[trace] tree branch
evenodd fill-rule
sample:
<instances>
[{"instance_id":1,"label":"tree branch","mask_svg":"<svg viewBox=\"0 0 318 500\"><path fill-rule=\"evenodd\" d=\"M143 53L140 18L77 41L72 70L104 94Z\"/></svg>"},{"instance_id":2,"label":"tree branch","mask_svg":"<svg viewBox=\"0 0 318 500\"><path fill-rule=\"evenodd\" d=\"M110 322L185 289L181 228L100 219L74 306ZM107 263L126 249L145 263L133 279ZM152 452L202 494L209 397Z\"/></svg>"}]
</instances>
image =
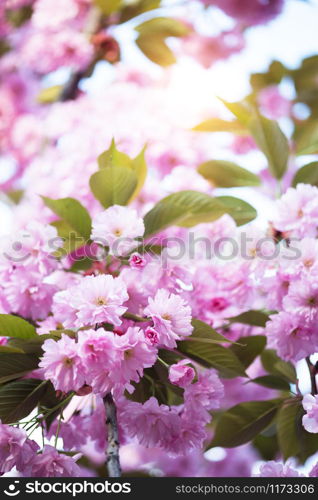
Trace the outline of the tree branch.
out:
<instances>
[{"instance_id":1,"label":"tree branch","mask_svg":"<svg viewBox=\"0 0 318 500\"><path fill-rule=\"evenodd\" d=\"M310 360L310 356L306 357L306 360L309 371L311 383L311 389L312 395L314 395L318 394L316 378L317 370L315 363L314 365Z\"/></svg>"},{"instance_id":2,"label":"tree branch","mask_svg":"<svg viewBox=\"0 0 318 500\"><path fill-rule=\"evenodd\" d=\"M107 420L106 421L108 428L108 437L107 460L107 466L109 477L121 477L121 469L119 457L119 441L117 419L116 405L115 404L111 393L108 393L104 399Z\"/></svg>"},{"instance_id":3,"label":"tree branch","mask_svg":"<svg viewBox=\"0 0 318 500\"><path fill-rule=\"evenodd\" d=\"M78 86L83 77L84 77L92 71L97 61L94 58L93 61L89 64L87 68L81 71L73 72L68 80L65 85L59 98L59 101L64 102L70 100L74 100L77 96L78 90ZM89 38L101 27L102 13L98 8L93 7L90 11L85 29L84 30L84 34Z\"/></svg>"}]
</instances>

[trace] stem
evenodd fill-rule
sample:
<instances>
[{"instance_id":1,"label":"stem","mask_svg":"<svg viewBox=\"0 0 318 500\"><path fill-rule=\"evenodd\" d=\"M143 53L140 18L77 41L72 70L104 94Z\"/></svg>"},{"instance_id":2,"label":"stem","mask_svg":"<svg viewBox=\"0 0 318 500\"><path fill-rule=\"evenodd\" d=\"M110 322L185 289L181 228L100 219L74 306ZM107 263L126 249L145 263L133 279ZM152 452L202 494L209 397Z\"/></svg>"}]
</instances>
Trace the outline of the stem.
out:
<instances>
[{"instance_id":1,"label":"stem","mask_svg":"<svg viewBox=\"0 0 318 500\"><path fill-rule=\"evenodd\" d=\"M129 312L125 312L123 316L124 318L133 320L137 322L146 322L150 321L150 318L144 318L142 317Z\"/></svg>"},{"instance_id":2,"label":"stem","mask_svg":"<svg viewBox=\"0 0 318 500\"><path fill-rule=\"evenodd\" d=\"M59 416L57 428L55 438L54 447L57 448L58 439L60 431L61 425L61 423L63 410L62 408Z\"/></svg>"},{"instance_id":3,"label":"stem","mask_svg":"<svg viewBox=\"0 0 318 500\"><path fill-rule=\"evenodd\" d=\"M119 441L117 419L117 413L115 404L111 393L109 393L105 396L104 401L106 412L107 419L106 422L108 426L108 437L107 460L107 466L109 477L121 477L121 470L119 456Z\"/></svg>"},{"instance_id":4,"label":"stem","mask_svg":"<svg viewBox=\"0 0 318 500\"><path fill-rule=\"evenodd\" d=\"M318 393L317 386L316 377L316 373L317 373L315 364L313 364L310 360L310 356L306 357L306 360L309 371L311 382L312 395L316 395Z\"/></svg>"},{"instance_id":5,"label":"stem","mask_svg":"<svg viewBox=\"0 0 318 500\"><path fill-rule=\"evenodd\" d=\"M94 67L97 61L93 60L88 66L87 68L81 71L73 72L65 85L59 98L59 101L64 102L69 100L73 100L76 98L78 91L78 86L83 77L90 73ZM87 24L84 30L84 34L89 38L99 29L101 23L101 19L102 15L98 8L93 7L90 12L88 17Z\"/></svg>"}]
</instances>

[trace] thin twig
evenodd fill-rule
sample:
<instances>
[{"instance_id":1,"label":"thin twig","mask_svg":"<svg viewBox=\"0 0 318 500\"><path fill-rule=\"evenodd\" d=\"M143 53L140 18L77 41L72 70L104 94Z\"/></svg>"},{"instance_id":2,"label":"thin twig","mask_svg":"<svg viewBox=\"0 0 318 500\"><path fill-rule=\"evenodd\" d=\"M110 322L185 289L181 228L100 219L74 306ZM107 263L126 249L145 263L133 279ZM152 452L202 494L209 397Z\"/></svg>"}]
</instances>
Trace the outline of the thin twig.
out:
<instances>
[{"instance_id":1,"label":"thin twig","mask_svg":"<svg viewBox=\"0 0 318 500\"><path fill-rule=\"evenodd\" d=\"M116 407L113 398L110 392L105 396L104 401L106 412L107 419L106 421L108 428L108 437L107 460L107 466L109 477L121 477L121 469L119 455L119 438L118 433L117 414Z\"/></svg>"},{"instance_id":2,"label":"thin twig","mask_svg":"<svg viewBox=\"0 0 318 500\"><path fill-rule=\"evenodd\" d=\"M318 394L316 378L317 371L315 363L314 365L310 360L310 356L306 357L306 360L309 371L311 383L311 389L312 395L314 395Z\"/></svg>"}]
</instances>

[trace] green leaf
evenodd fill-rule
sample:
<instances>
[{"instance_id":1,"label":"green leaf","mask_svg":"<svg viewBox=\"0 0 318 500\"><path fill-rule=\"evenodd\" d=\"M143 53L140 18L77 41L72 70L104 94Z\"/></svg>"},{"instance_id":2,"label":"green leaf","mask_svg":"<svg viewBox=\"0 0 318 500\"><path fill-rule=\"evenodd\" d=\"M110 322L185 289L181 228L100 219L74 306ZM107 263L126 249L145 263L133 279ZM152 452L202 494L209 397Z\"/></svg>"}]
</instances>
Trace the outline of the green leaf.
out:
<instances>
[{"instance_id":1,"label":"green leaf","mask_svg":"<svg viewBox=\"0 0 318 500\"><path fill-rule=\"evenodd\" d=\"M66 221L62 220L58 220L51 223L52 226L56 228L58 233L59 237L63 239L63 246L58 248L53 254L56 258L60 258L71 253L77 249L82 247L87 243L87 239L81 236L76 232L74 230Z\"/></svg>"},{"instance_id":2,"label":"green leaf","mask_svg":"<svg viewBox=\"0 0 318 500\"><path fill-rule=\"evenodd\" d=\"M89 240L91 232L91 219L89 214L79 201L73 198L51 199L42 195L42 198L46 206L48 207L67 224L70 226L73 231L87 240Z\"/></svg>"},{"instance_id":3,"label":"green leaf","mask_svg":"<svg viewBox=\"0 0 318 500\"><path fill-rule=\"evenodd\" d=\"M21 349L17 347L14 347L10 345L0 345L0 353L21 353L25 352Z\"/></svg>"},{"instance_id":4,"label":"green leaf","mask_svg":"<svg viewBox=\"0 0 318 500\"><path fill-rule=\"evenodd\" d=\"M310 433L305 430L302 424L302 418L305 413L303 409L304 408L300 408L299 413L296 418L297 418L296 423L296 431L298 439L299 449L298 454L297 452L297 457L302 464L306 462L307 459L317 452L318 446L318 434Z\"/></svg>"},{"instance_id":5,"label":"green leaf","mask_svg":"<svg viewBox=\"0 0 318 500\"><path fill-rule=\"evenodd\" d=\"M244 101L234 102L229 102L222 99L220 99L221 101L227 108L231 113L235 115L238 120L243 126L247 125L250 119L252 114L252 110L248 102L243 100Z\"/></svg>"},{"instance_id":6,"label":"green leaf","mask_svg":"<svg viewBox=\"0 0 318 500\"><path fill-rule=\"evenodd\" d=\"M190 31L189 27L184 23L176 19L160 17L156 17L146 21L135 28L139 35L136 41L137 46L149 60L164 67L175 63L176 61L175 57L173 53L166 43L165 39L172 36L177 37L181 37L187 35Z\"/></svg>"},{"instance_id":7,"label":"green leaf","mask_svg":"<svg viewBox=\"0 0 318 500\"><path fill-rule=\"evenodd\" d=\"M132 159L126 154L118 150L115 143L113 138L110 148L102 153L98 158L98 164L100 169L112 167L128 168L133 171L133 178L136 174L137 184L130 197L127 203L130 202L138 195L142 188L146 179L147 173L147 165L145 159L145 146L136 158ZM131 173L130 172L126 174L131 177Z\"/></svg>"},{"instance_id":8,"label":"green leaf","mask_svg":"<svg viewBox=\"0 0 318 500\"><path fill-rule=\"evenodd\" d=\"M145 35L152 35L156 34L166 38L171 36L176 37L182 37L187 35L191 30L187 24L177 19L172 18L168 17L155 17L150 19L135 27L135 30L139 33Z\"/></svg>"},{"instance_id":9,"label":"green leaf","mask_svg":"<svg viewBox=\"0 0 318 500\"><path fill-rule=\"evenodd\" d=\"M146 215L144 219L145 225L145 236L148 237L172 225L187 227L191 227L204 222L212 222L228 212L232 216L238 225L244 224L254 219L257 213L254 208L247 203L237 198L224 196L220 197L212 197L204 193L189 190L174 193L160 200Z\"/></svg>"},{"instance_id":10,"label":"green leaf","mask_svg":"<svg viewBox=\"0 0 318 500\"><path fill-rule=\"evenodd\" d=\"M132 161L128 155L118 150L115 142L113 138L109 149L100 154L97 159L98 165L100 169L101 169L113 166L124 167L131 167Z\"/></svg>"},{"instance_id":11,"label":"green leaf","mask_svg":"<svg viewBox=\"0 0 318 500\"><path fill-rule=\"evenodd\" d=\"M248 325L261 327L265 327L266 323L269 319L269 315L261 311L257 310L252 310L245 312L233 317L227 318L231 323L240 323Z\"/></svg>"},{"instance_id":12,"label":"green leaf","mask_svg":"<svg viewBox=\"0 0 318 500\"><path fill-rule=\"evenodd\" d=\"M37 405L45 391L45 386L47 382L36 379L26 379L12 382L0 387L0 419L4 424L15 423L29 415Z\"/></svg>"},{"instance_id":13,"label":"green leaf","mask_svg":"<svg viewBox=\"0 0 318 500\"><path fill-rule=\"evenodd\" d=\"M0 39L0 57L4 56L5 54L11 50L11 47L5 39Z\"/></svg>"},{"instance_id":14,"label":"green leaf","mask_svg":"<svg viewBox=\"0 0 318 500\"><path fill-rule=\"evenodd\" d=\"M46 88L42 89L37 96L37 101L41 104L49 104L57 101L60 97L63 90L63 86L61 85L56 85Z\"/></svg>"},{"instance_id":15,"label":"green leaf","mask_svg":"<svg viewBox=\"0 0 318 500\"><path fill-rule=\"evenodd\" d=\"M216 187L225 187L256 186L260 185L260 180L258 176L232 162L220 160L211 160L202 164L198 167L198 171L204 178L208 180Z\"/></svg>"},{"instance_id":16,"label":"green leaf","mask_svg":"<svg viewBox=\"0 0 318 500\"><path fill-rule=\"evenodd\" d=\"M10 199L12 201L16 204L20 204L19 203L22 199L24 195L24 190L20 189L15 189L17 190L11 190L6 192L7 195Z\"/></svg>"},{"instance_id":17,"label":"green leaf","mask_svg":"<svg viewBox=\"0 0 318 500\"><path fill-rule=\"evenodd\" d=\"M135 189L130 200L128 201L131 201L138 196L145 182L147 175L147 164L145 158L145 146L141 151L137 156L137 157L132 160L131 161L131 166L137 177L137 184Z\"/></svg>"},{"instance_id":18,"label":"green leaf","mask_svg":"<svg viewBox=\"0 0 318 500\"><path fill-rule=\"evenodd\" d=\"M138 181L136 173L129 167L121 166L109 166L109 167L100 169L100 170L92 175L90 179L90 184L91 190L96 199L106 208L116 204L119 205L126 205L132 197L134 192L137 187Z\"/></svg>"},{"instance_id":19,"label":"green leaf","mask_svg":"<svg viewBox=\"0 0 318 500\"><path fill-rule=\"evenodd\" d=\"M294 367L291 363L283 361L278 357L275 351L271 349L267 349L262 352L261 357L262 364L266 371L274 375L282 376L290 382L292 383L296 383L297 377L296 371Z\"/></svg>"},{"instance_id":20,"label":"green leaf","mask_svg":"<svg viewBox=\"0 0 318 500\"><path fill-rule=\"evenodd\" d=\"M36 331L35 327L25 320L19 317L13 315L5 314L0 314L0 336L9 337L14 337L22 339L28 339L33 337L37 337Z\"/></svg>"},{"instance_id":21,"label":"green leaf","mask_svg":"<svg viewBox=\"0 0 318 500\"><path fill-rule=\"evenodd\" d=\"M293 400L287 400L278 411L277 418L277 432L279 447L285 461L292 456L296 456L299 452L299 443L297 429L297 425L298 417L301 411L301 401L295 397Z\"/></svg>"},{"instance_id":22,"label":"green leaf","mask_svg":"<svg viewBox=\"0 0 318 500\"><path fill-rule=\"evenodd\" d=\"M120 15L119 24L125 22L143 13L157 8L160 6L161 0L136 0L130 4L128 3L122 10Z\"/></svg>"},{"instance_id":23,"label":"green leaf","mask_svg":"<svg viewBox=\"0 0 318 500\"><path fill-rule=\"evenodd\" d=\"M317 120L310 120L307 124L302 126L302 127L295 137L296 145L296 153L299 155L303 155L314 154L318 153L318 124Z\"/></svg>"},{"instance_id":24,"label":"green leaf","mask_svg":"<svg viewBox=\"0 0 318 500\"><path fill-rule=\"evenodd\" d=\"M6 18L13 27L17 28L21 27L24 23L30 19L33 13L33 11L32 6L30 6L26 5L16 9L9 9L5 11L5 16Z\"/></svg>"},{"instance_id":25,"label":"green leaf","mask_svg":"<svg viewBox=\"0 0 318 500\"><path fill-rule=\"evenodd\" d=\"M318 186L318 162L316 161L308 164L302 167L297 171L295 175L292 183L293 187L296 187L298 183L312 184L310 185Z\"/></svg>"},{"instance_id":26,"label":"green leaf","mask_svg":"<svg viewBox=\"0 0 318 500\"><path fill-rule=\"evenodd\" d=\"M225 207L216 199L204 193L193 191L181 191L172 194L159 201L146 215L144 219L145 225L145 236L149 236L158 232L172 225L185 226L190 227L200 223L213 221L222 216L225 212Z\"/></svg>"},{"instance_id":27,"label":"green leaf","mask_svg":"<svg viewBox=\"0 0 318 500\"><path fill-rule=\"evenodd\" d=\"M267 158L269 169L273 176L278 179L281 179L287 169L289 154L289 147L287 139L276 122L266 118L257 113L254 117L249 120L248 127L252 134L258 146Z\"/></svg>"},{"instance_id":28,"label":"green leaf","mask_svg":"<svg viewBox=\"0 0 318 500\"><path fill-rule=\"evenodd\" d=\"M192 130L199 132L227 132L239 134L244 135L248 133L246 128L236 120L229 121L221 119L216 117L217 118L211 118L204 121L195 126Z\"/></svg>"},{"instance_id":29,"label":"green leaf","mask_svg":"<svg viewBox=\"0 0 318 500\"><path fill-rule=\"evenodd\" d=\"M61 411L61 407L54 411L50 411L62 402L64 398L57 398L56 391L52 383L48 381L44 389L45 389L39 401L39 409L44 415L44 420L48 430L49 429L55 418L59 415Z\"/></svg>"},{"instance_id":30,"label":"green leaf","mask_svg":"<svg viewBox=\"0 0 318 500\"><path fill-rule=\"evenodd\" d=\"M225 196L221 196L214 198L218 201L221 202L224 207L224 213L228 213L235 221L238 226L243 225L255 219L257 215L256 211L251 205L244 201L235 197Z\"/></svg>"},{"instance_id":31,"label":"green leaf","mask_svg":"<svg viewBox=\"0 0 318 500\"><path fill-rule=\"evenodd\" d=\"M113 13L118 11L121 7L123 3L123 0L93 0L95 5L101 10L103 14L107 16Z\"/></svg>"},{"instance_id":32,"label":"green leaf","mask_svg":"<svg viewBox=\"0 0 318 500\"><path fill-rule=\"evenodd\" d=\"M14 379L21 377L27 374L38 367L39 359L37 356L30 355L26 354L14 353L0 353L0 385Z\"/></svg>"},{"instance_id":33,"label":"green leaf","mask_svg":"<svg viewBox=\"0 0 318 500\"><path fill-rule=\"evenodd\" d=\"M268 427L272 422L276 414L281 403L281 400L277 399L276 400L260 401L252 401L239 404L231 408L227 411L223 413L217 421L214 438L209 447L214 447L219 446L228 448L239 446L252 440L262 431Z\"/></svg>"},{"instance_id":34,"label":"green leaf","mask_svg":"<svg viewBox=\"0 0 318 500\"><path fill-rule=\"evenodd\" d=\"M262 89L271 85L276 85L280 83L283 77L288 74L288 70L283 65L280 61L274 60L270 65L267 71L262 73L255 73L251 75L250 80L251 85L254 90L258 91Z\"/></svg>"},{"instance_id":35,"label":"green leaf","mask_svg":"<svg viewBox=\"0 0 318 500\"><path fill-rule=\"evenodd\" d=\"M233 378L239 376L245 377L246 375L244 367L235 354L229 349L217 344L202 342L197 342L190 340L184 340L178 343L178 350L200 364L208 368L212 367L218 370L220 375L225 378Z\"/></svg>"},{"instance_id":36,"label":"green leaf","mask_svg":"<svg viewBox=\"0 0 318 500\"><path fill-rule=\"evenodd\" d=\"M176 59L172 51L168 46L165 41L161 36L149 35L140 35L136 40L136 44L142 52L150 61L163 67L169 66L175 63Z\"/></svg>"},{"instance_id":37,"label":"green leaf","mask_svg":"<svg viewBox=\"0 0 318 500\"><path fill-rule=\"evenodd\" d=\"M266 337L261 335L254 335L249 337L242 337L238 339L236 344L233 344L230 348L232 351L238 358L246 369L250 365L255 359L264 350L266 343Z\"/></svg>"},{"instance_id":38,"label":"green leaf","mask_svg":"<svg viewBox=\"0 0 318 500\"><path fill-rule=\"evenodd\" d=\"M263 460L275 460L279 452L278 442L277 439L277 435L275 434L271 436L264 435L260 434L261 435L256 436L252 444L256 448L260 455Z\"/></svg>"},{"instance_id":39,"label":"green leaf","mask_svg":"<svg viewBox=\"0 0 318 500\"><path fill-rule=\"evenodd\" d=\"M288 382L284 379L278 376L274 375L264 375L266 376L261 376L251 380L250 382L252 382L262 386L265 387L269 388L283 391L287 391L290 390L290 386Z\"/></svg>"},{"instance_id":40,"label":"green leaf","mask_svg":"<svg viewBox=\"0 0 318 500\"><path fill-rule=\"evenodd\" d=\"M203 321L196 319L192 320L193 331L190 338L192 339L194 338L198 339L207 340L213 343L233 343L228 339L220 334L214 329Z\"/></svg>"},{"instance_id":41,"label":"green leaf","mask_svg":"<svg viewBox=\"0 0 318 500\"><path fill-rule=\"evenodd\" d=\"M71 272L76 272L85 271L91 268L94 262L91 258L87 257L80 259L74 261L74 262L70 269Z\"/></svg>"}]
</instances>

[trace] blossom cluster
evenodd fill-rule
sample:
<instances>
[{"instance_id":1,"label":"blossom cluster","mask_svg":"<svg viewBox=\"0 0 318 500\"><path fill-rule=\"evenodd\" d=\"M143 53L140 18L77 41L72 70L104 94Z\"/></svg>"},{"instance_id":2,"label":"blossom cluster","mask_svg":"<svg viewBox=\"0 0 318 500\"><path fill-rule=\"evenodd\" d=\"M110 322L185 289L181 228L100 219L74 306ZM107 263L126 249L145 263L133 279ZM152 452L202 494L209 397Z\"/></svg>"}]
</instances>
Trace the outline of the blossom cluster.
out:
<instances>
[{"instance_id":1,"label":"blossom cluster","mask_svg":"<svg viewBox=\"0 0 318 500\"><path fill-rule=\"evenodd\" d=\"M314 441L318 430L317 368L312 356L318 352L318 189L315 174L297 181L295 154L299 123L290 144L274 120L294 120L294 102L281 95L280 74L297 75L276 63L265 76L257 73L252 95L244 103L225 104L234 113L235 119L222 119L209 93L192 95L176 67L153 73L129 66L121 59L121 30L127 21L126 30L136 28L138 48L153 62L166 67L175 57L192 58L206 69L245 50L247 28L268 23L282 12L285 0L204 0L194 5L203 21L219 9L232 19L223 31L200 32L190 10L181 6L181 16L164 18L166 11L158 10L137 27L145 2L132 6L116 1L109 12L107 3L88 0L6 0L0 7L0 67L3 80L0 90L0 146L6 169L0 180L3 196L14 219L11 233L0 240L0 398L9 398L0 410L0 474L42 477L96 475L109 459L109 439L118 434L117 460L127 472L142 471L150 475L247 476L255 473L254 463L268 457L267 440L274 449L272 459L261 465L256 475L276 477L303 477L297 466L303 458L303 442ZM286 415L295 420L294 461L281 462L290 452L266 430L276 431ZM259 148L262 152L257 175L229 161L217 160L219 152L257 158ZM253 192L252 200L265 200L272 210L255 220L257 211L245 200L244 187ZM302 390L298 362L306 360L311 388ZM28 404L10 408L10 391L23 399L29 385ZM256 420L265 426L248 440L243 430ZM221 145L206 132L225 131L228 136ZM242 188L242 196L225 195L219 188ZM273 144L265 145L258 135L263 126ZM37 428L41 430L42 442L31 434ZM316 478L318 467L311 465L309 475ZM285 148L290 153L281 172ZM153 22L155 35L144 30ZM305 459L315 452L309 445Z\"/></svg>"}]
</instances>

